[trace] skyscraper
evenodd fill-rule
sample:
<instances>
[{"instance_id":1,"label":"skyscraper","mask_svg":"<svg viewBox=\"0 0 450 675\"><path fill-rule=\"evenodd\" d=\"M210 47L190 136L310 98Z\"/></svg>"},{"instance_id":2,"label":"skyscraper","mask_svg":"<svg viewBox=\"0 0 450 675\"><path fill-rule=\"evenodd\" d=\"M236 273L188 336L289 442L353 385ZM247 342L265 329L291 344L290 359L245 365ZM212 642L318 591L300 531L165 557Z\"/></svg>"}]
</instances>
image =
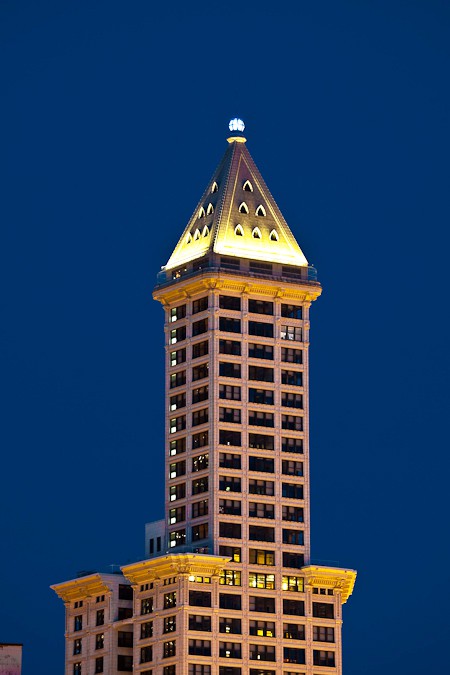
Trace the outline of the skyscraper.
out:
<instances>
[{"instance_id":1,"label":"skyscraper","mask_svg":"<svg viewBox=\"0 0 450 675\"><path fill-rule=\"evenodd\" d=\"M233 119L225 153L170 258L158 276L154 298L164 306L166 346L166 491L165 520L146 525L146 560L123 567L120 582L99 573L53 586L68 606L66 675L129 671L146 675L317 675L342 672L341 626L343 605L353 590L355 571L311 564L310 544L309 453L309 311L322 289L246 148L242 121ZM96 627L100 608L103 623Z\"/></svg>"}]
</instances>

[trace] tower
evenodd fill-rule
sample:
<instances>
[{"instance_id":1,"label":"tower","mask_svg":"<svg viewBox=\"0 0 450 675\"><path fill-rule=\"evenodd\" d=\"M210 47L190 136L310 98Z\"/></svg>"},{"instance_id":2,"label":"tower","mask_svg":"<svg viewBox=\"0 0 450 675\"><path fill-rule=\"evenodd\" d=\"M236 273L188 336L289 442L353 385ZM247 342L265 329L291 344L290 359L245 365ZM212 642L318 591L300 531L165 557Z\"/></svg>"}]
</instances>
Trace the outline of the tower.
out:
<instances>
[{"instance_id":1,"label":"tower","mask_svg":"<svg viewBox=\"0 0 450 675\"><path fill-rule=\"evenodd\" d=\"M341 642L342 607L353 590L355 571L312 565L310 549L309 449L309 314L311 303L319 297L322 289L249 153L240 120L231 121L227 149L170 258L158 277L153 297L162 304L165 313L166 487L165 520L146 525L146 560L122 567L123 578L133 588L133 611L121 620L111 611L110 620L116 631L132 633L133 654L127 660L129 670L144 675L314 675L342 673ZM73 601L75 581L53 587L62 596L70 591ZM90 673L77 660L78 670L66 669L66 675Z\"/></svg>"}]
</instances>

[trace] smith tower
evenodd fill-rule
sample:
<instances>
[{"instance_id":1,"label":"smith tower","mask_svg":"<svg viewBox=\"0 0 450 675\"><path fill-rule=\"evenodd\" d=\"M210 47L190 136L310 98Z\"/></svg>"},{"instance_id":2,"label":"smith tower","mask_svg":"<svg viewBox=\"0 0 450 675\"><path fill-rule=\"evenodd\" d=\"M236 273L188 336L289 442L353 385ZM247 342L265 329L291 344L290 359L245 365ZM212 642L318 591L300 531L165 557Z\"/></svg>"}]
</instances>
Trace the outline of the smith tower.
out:
<instances>
[{"instance_id":1,"label":"smith tower","mask_svg":"<svg viewBox=\"0 0 450 675\"><path fill-rule=\"evenodd\" d=\"M160 271L153 297L163 305L165 315L166 479L164 520L146 525L146 560L122 567L123 581L132 587L132 607L125 618L111 581L105 574L69 582L53 587L68 605L66 675L127 670L144 675L342 675L341 627L343 606L354 588L355 571L312 564L310 546L309 431L309 315L311 304L322 293L314 267L310 266L248 152L240 119L231 121L227 149L165 267ZM109 670L93 670L71 653L71 642L80 636L72 633L70 612L78 612L91 583L102 598L111 597L108 626L102 627L108 644ZM95 653L96 661L104 668L105 658ZM128 651L124 650L123 634L127 633Z\"/></svg>"}]
</instances>

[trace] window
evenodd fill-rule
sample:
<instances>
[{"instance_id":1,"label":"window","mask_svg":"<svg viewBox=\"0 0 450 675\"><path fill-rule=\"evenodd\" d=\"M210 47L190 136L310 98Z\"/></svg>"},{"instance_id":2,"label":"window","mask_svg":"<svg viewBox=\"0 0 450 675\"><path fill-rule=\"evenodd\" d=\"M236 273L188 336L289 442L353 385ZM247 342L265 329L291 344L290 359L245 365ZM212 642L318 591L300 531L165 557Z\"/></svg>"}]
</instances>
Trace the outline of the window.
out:
<instances>
[{"instance_id":1,"label":"window","mask_svg":"<svg viewBox=\"0 0 450 675\"><path fill-rule=\"evenodd\" d=\"M198 410L192 413L192 427L207 423L208 421L208 408L203 408L205 409Z\"/></svg>"},{"instance_id":2,"label":"window","mask_svg":"<svg viewBox=\"0 0 450 675\"><path fill-rule=\"evenodd\" d=\"M268 481L251 479L249 481L249 494L257 494L270 496L274 496L274 484L272 481Z\"/></svg>"},{"instance_id":3,"label":"window","mask_svg":"<svg viewBox=\"0 0 450 675\"><path fill-rule=\"evenodd\" d=\"M273 360L274 357L273 352L273 348L274 349L272 345L266 345L260 344L250 343L248 349L248 356L251 358L256 358L260 359Z\"/></svg>"},{"instance_id":4,"label":"window","mask_svg":"<svg viewBox=\"0 0 450 675\"><path fill-rule=\"evenodd\" d=\"M249 388L249 402L254 403L268 405L274 405L274 390L269 390ZM251 422L254 424L261 426L273 426L273 424L271 425L258 424L258 422Z\"/></svg>"},{"instance_id":5,"label":"window","mask_svg":"<svg viewBox=\"0 0 450 675\"><path fill-rule=\"evenodd\" d=\"M227 340L221 339L219 342L219 353L225 354L236 355L241 355L241 343L236 341L231 340Z\"/></svg>"},{"instance_id":6,"label":"window","mask_svg":"<svg viewBox=\"0 0 450 675\"><path fill-rule=\"evenodd\" d=\"M241 675L241 668L237 667L219 666L219 675Z\"/></svg>"},{"instance_id":7,"label":"window","mask_svg":"<svg viewBox=\"0 0 450 675\"><path fill-rule=\"evenodd\" d=\"M133 668L133 658L130 654L130 656L126 655L118 655L117 658L117 670L122 672L126 671L127 672L132 672Z\"/></svg>"},{"instance_id":8,"label":"window","mask_svg":"<svg viewBox=\"0 0 450 675\"><path fill-rule=\"evenodd\" d=\"M219 432L219 442L221 445L234 446L241 446L241 432L225 430L220 429Z\"/></svg>"},{"instance_id":9,"label":"window","mask_svg":"<svg viewBox=\"0 0 450 675\"><path fill-rule=\"evenodd\" d=\"M297 522L304 522L304 512L302 507L298 507L282 505L282 520L286 521Z\"/></svg>"},{"instance_id":10,"label":"window","mask_svg":"<svg viewBox=\"0 0 450 675\"><path fill-rule=\"evenodd\" d=\"M293 341L297 341L302 342L302 327L297 327L285 325L281 325L281 331L280 335L281 339Z\"/></svg>"},{"instance_id":11,"label":"window","mask_svg":"<svg viewBox=\"0 0 450 675\"><path fill-rule=\"evenodd\" d=\"M244 191L253 192L253 188L252 185L249 180L246 180L243 186L243 189Z\"/></svg>"},{"instance_id":12,"label":"window","mask_svg":"<svg viewBox=\"0 0 450 675\"><path fill-rule=\"evenodd\" d=\"M232 546L222 546L222 544L219 548L219 556L230 557L232 562L241 562L241 548Z\"/></svg>"},{"instance_id":13,"label":"window","mask_svg":"<svg viewBox=\"0 0 450 675\"><path fill-rule=\"evenodd\" d=\"M330 642L334 643L335 641L334 631L334 627L313 626L313 640L323 642Z\"/></svg>"},{"instance_id":14,"label":"window","mask_svg":"<svg viewBox=\"0 0 450 675\"><path fill-rule=\"evenodd\" d=\"M282 580L282 591L299 592L304 592L304 581L303 577L289 576L283 575Z\"/></svg>"},{"instance_id":15,"label":"window","mask_svg":"<svg viewBox=\"0 0 450 675\"><path fill-rule=\"evenodd\" d=\"M273 645L249 644L249 656L250 660L256 660L275 661L275 646Z\"/></svg>"},{"instance_id":16,"label":"window","mask_svg":"<svg viewBox=\"0 0 450 675\"><path fill-rule=\"evenodd\" d=\"M274 504L261 503L249 502L249 517L269 519L275 519L275 509Z\"/></svg>"},{"instance_id":17,"label":"window","mask_svg":"<svg viewBox=\"0 0 450 675\"><path fill-rule=\"evenodd\" d=\"M207 209L207 215L209 215L213 213L214 212L214 208L212 204L210 203L209 202Z\"/></svg>"},{"instance_id":18,"label":"window","mask_svg":"<svg viewBox=\"0 0 450 675\"><path fill-rule=\"evenodd\" d=\"M220 577L219 581L220 585L241 586L241 572L234 570L222 570L220 573Z\"/></svg>"},{"instance_id":19,"label":"window","mask_svg":"<svg viewBox=\"0 0 450 675\"><path fill-rule=\"evenodd\" d=\"M273 229L270 233L270 240L273 241L278 241L279 239L279 237L277 231Z\"/></svg>"},{"instance_id":20,"label":"window","mask_svg":"<svg viewBox=\"0 0 450 675\"><path fill-rule=\"evenodd\" d=\"M298 349L289 348L281 347L281 361L291 363L298 364L302 364L303 360L302 356L303 354L302 350Z\"/></svg>"},{"instance_id":21,"label":"window","mask_svg":"<svg viewBox=\"0 0 450 675\"><path fill-rule=\"evenodd\" d=\"M242 634L242 624L241 619L238 619L221 617L219 620L219 633L238 634Z\"/></svg>"},{"instance_id":22,"label":"window","mask_svg":"<svg viewBox=\"0 0 450 675\"><path fill-rule=\"evenodd\" d=\"M260 434L256 434L250 433L249 436L249 448L259 449L274 450L274 437Z\"/></svg>"},{"instance_id":23,"label":"window","mask_svg":"<svg viewBox=\"0 0 450 675\"><path fill-rule=\"evenodd\" d=\"M303 616L305 615L304 602L305 601L297 600L283 599L283 614L288 615Z\"/></svg>"},{"instance_id":24,"label":"window","mask_svg":"<svg viewBox=\"0 0 450 675\"><path fill-rule=\"evenodd\" d=\"M179 305L181 306L171 308L170 311L170 321L173 322L186 317L186 305Z\"/></svg>"},{"instance_id":25,"label":"window","mask_svg":"<svg viewBox=\"0 0 450 675\"><path fill-rule=\"evenodd\" d=\"M282 392L281 397L281 405L284 407L288 407L300 409L303 409L303 397L301 394L286 392Z\"/></svg>"},{"instance_id":26,"label":"window","mask_svg":"<svg viewBox=\"0 0 450 675\"><path fill-rule=\"evenodd\" d=\"M186 371L184 370L176 373L172 373L170 376L170 388L172 389L185 384L186 382Z\"/></svg>"},{"instance_id":27,"label":"window","mask_svg":"<svg viewBox=\"0 0 450 675\"><path fill-rule=\"evenodd\" d=\"M286 639L305 640L305 626L303 625L287 623L283 623L283 637Z\"/></svg>"},{"instance_id":28,"label":"window","mask_svg":"<svg viewBox=\"0 0 450 675\"><path fill-rule=\"evenodd\" d=\"M303 476L303 462L296 461L292 460L282 460L282 474L287 475L296 476L300 477Z\"/></svg>"},{"instance_id":29,"label":"window","mask_svg":"<svg viewBox=\"0 0 450 675\"><path fill-rule=\"evenodd\" d=\"M241 492L241 478L232 476L219 476L219 490L223 491L232 492Z\"/></svg>"},{"instance_id":30,"label":"window","mask_svg":"<svg viewBox=\"0 0 450 675\"><path fill-rule=\"evenodd\" d=\"M241 320L233 318L225 317L219 317L219 330L225 332L241 333Z\"/></svg>"},{"instance_id":31,"label":"window","mask_svg":"<svg viewBox=\"0 0 450 675\"><path fill-rule=\"evenodd\" d=\"M274 334L273 327L273 323L259 322L253 321L249 321L248 326L249 335L253 335L261 337L273 338Z\"/></svg>"},{"instance_id":32,"label":"window","mask_svg":"<svg viewBox=\"0 0 450 675\"><path fill-rule=\"evenodd\" d=\"M263 381L268 382L274 382L274 372L272 368L268 368L259 366L255 366L249 365L248 368L248 376L249 380Z\"/></svg>"},{"instance_id":33,"label":"window","mask_svg":"<svg viewBox=\"0 0 450 675\"><path fill-rule=\"evenodd\" d=\"M224 399L240 401L241 399L241 388L238 386L220 384L219 387L219 398Z\"/></svg>"},{"instance_id":34,"label":"window","mask_svg":"<svg viewBox=\"0 0 450 675\"><path fill-rule=\"evenodd\" d=\"M99 609L101 610L97 610L96 615L96 626L104 625L104 609Z\"/></svg>"},{"instance_id":35,"label":"window","mask_svg":"<svg viewBox=\"0 0 450 675\"><path fill-rule=\"evenodd\" d=\"M299 371L289 371L281 370L281 380L282 384L293 386L303 386L303 373Z\"/></svg>"},{"instance_id":36,"label":"window","mask_svg":"<svg viewBox=\"0 0 450 675\"><path fill-rule=\"evenodd\" d=\"M184 437L179 439L171 441L170 442L170 456L172 456L183 453L186 451L186 438Z\"/></svg>"},{"instance_id":37,"label":"window","mask_svg":"<svg viewBox=\"0 0 450 675\"><path fill-rule=\"evenodd\" d=\"M186 531L183 527L183 529L177 530L170 532L169 537L169 547L176 547L185 545L186 541Z\"/></svg>"},{"instance_id":38,"label":"window","mask_svg":"<svg viewBox=\"0 0 450 675\"><path fill-rule=\"evenodd\" d=\"M254 636L267 637L275 637L275 623L270 621L258 620L250 620L249 625L249 634Z\"/></svg>"},{"instance_id":39,"label":"window","mask_svg":"<svg viewBox=\"0 0 450 675\"><path fill-rule=\"evenodd\" d=\"M208 500L206 499L193 503L192 506L191 517L194 519L199 517L208 515Z\"/></svg>"},{"instance_id":40,"label":"window","mask_svg":"<svg viewBox=\"0 0 450 675\"><path fill-rule=\"evenodd\" d=\"M176 665L168 665L170 666L165 666L163 669L163 675L176 675ZM140 674L143 675L147 675L144 673Z\"/></svg>"},{"instance_id":41,"label":"window","mask_svg":"<svg viewBox=\"0 0 450 675\"><path fill-rule=\"evenodd\" d=\"M249 549L249 563L252 564L271 566L275 565L275 551L256 549Z\"/></svg>"},{"instance_id":42,"label":"window","mask_svg":"<svg viewBox=\"0 0 450 675\"><path fill-rule=\"evenodd\" d=\"M200 357L208 355L209 351L209 342L210 341L206 340L192 345L192 359L200 358Z\"/></svg>"},{"instance_id":43,"label":"window","mask_svg":"<svg viewBox=\"0 0 450 675\"><path fill-rule=\"evenodd\" d=\"M303 439L285 438L284 436L282 439L282 452L288 452L298 454L303 454Z\"/></svg>"},{"instance_id":44,"label":"window","mask_svg":"<svg viewBox=\"0 0 450 675\"><path fill-rule=\"evenodd\" d=\"M209 396L208 385L206 385L192 390L192 404L195 404L203 401L208 399Z\"/></svg>"},{"instance_id":45,"label":"window","mask_svg":"<svg viewBox=\"0 0 450 675\"><path fill-rule=\"evenodd\" d=\"M181 476L185 475L186 471L186 463L184 460L174 463L169 464L169 478L173 479L178 477Z\"/></svg>"},{"instance_id":46,"label":"window","mask_svg":"<svg viewBox=\"0 0 450 675\"><path fill-rule=\"evenodd\" d=\"M283 567L287 567L291 568L300 569L304 566L304 554L301 553L283 552Z\"/></svg>"},{"instance_id":47,"label":"window","mask_svg":"<svg viewBox=\"0 0 450 675\"><path fill-rule=\"evenodd\" d=\"M305 657L305 649L299 648L284 647L283 652L283 662L285 663L302 664L306 664Z\"/></svg>"},{"instance_id":48,"label":"window","mask_svg":"<svg viewBox=\"0 0 450 675\"><path fill-rule=\"evenodd\" d=\"M249 470L252 471L274 473L274 459L262 457L249 456Z\"/></svg>"},{"instance_id":49,"label":"window","mask_svg":"<svg viewBox=\"0 0 450 675\"><path fill-rule=\"evenodd\" d=\"M295 499L303 499L303 485L299 485L292 483L282 483L282 495L284 498Z\"/></svg>"},{"instance_id":50,"label":"window","mask_svg":"<svg viewBox=\"0 0 450 675\"><path fill-rule=\"evenodd\" d=\"M218 191L218 186L217 182L214 181L211 188L211 193L214 193ZM205 674L201 674L193 673L191 674L191 673L188 675L207 675Z\"/></svg>"},{"instance_id":51,"label":"window","mask_svg":"<svg viewBox=\"0 0 450 675\"><path fill-rule=\"evenodd\" d=\"M82 640L80 639L75 639L73 643L73 655L81 654L82 652Z\"/></svg>"},{"instance_id":52,"label":"window","mask_svg":"<svg viewBox=\"0 0 450 675\"><path fill-rule=\"evenodd\" d=\"M170 354L170 364L171 366L175 366L186 361L186 349L184 348L176 351L172 351Z\"/></svg>"},{"instance_id":53,"label":"window","mask_svg":"<svg viewBox=\"0 0 450 675\"><path fill-rule=\"evenodd\" d=\"M224 362L219 362L219 375L224 377L237 378L241 378L241 365L236 363Z\"/></svg>"},{"instance_id":54,"label":"window","mask_svg":"<svg viewBox=\"0 0 450 675\"><path fill-rule=\"evenodd\" d=\"M180 326L180 327L176 329L172 329L170 332L170 344L175 344L182 341L186 339L186 326Z\"/></svg>"},{"instance_id":55,"label":"window","mask_svg":"<svg viewBox=\"0 0 450 675\"><path fill-rule=\"evenodd\" d=\"M281 303L281 316L287 318L291 318L301 320L302 318L302 306L299 306L288 304Z\"/></svg>"},{"instance_id":56,"label":"window","mask_svg":"<svg viewBox=\"0 0 450 675\"><path fill-rule=\"evenodd\" d=\"M239 311L241 310L241 299L240 297L220 295L219 298L219 305L220 309Z\"/></svg>"},{"instance_id":57,"label":"window","mask_svg":"<svg viewBox=\"0 0 450 675\"><path fill-rule=\"evenodd\" d=\"M239 224L237 224L234 230L235 235L238 236L244 236L244 232L242 226Z\"/></svg>"},{"instance_id":58,"label":"window","mask_svg":"<svg viewBox=\"0 0 450 675\"><path fill-rule=\"evenodd\" d=\"M163 643L163 658L170 658L176 656L176 643L175 639L170 641L166 642Z\"/></svg>"},{"instance_id":59,"label":"window","mask_svg":"<svg viewBox=\"0 0 450 675\"><path fill-rule=\"evenodd\" d=\"M282 415L281 423L282 429L301 431L303 430L303 418L298 416L288 415Z\"/></svg>"},{"instance_id":60,"label":"window","mask_svg":"<svg viewBox=\"0 0 450 675\"><path fill-rule=\"evenodd\" d=\"M198 335L206 333L208 330L208 319L206 318L193 323L192 326L192 336L194 337Z\"/></svg>"},{"instance_id":61,"label":"window","mask_svg":"<svg viewBox=\"0 0 450 675\"><path fill-rule=\"evenodd\" d=\"M96 603L100 603L105 601L105 595L101 595L96 597Z\"/></svg>"},{"instance_id":62,"label":"window","mask_svg":"<svg viewBox=\"0 0 450 675\"><path fill-rule=\"evenodd\" d=\"M211 632L211 616L189 615L189 630L200 631Z\"/></svg>"},{"instance_id":63,"label":"window","mask_svg":"<svg viewBox=\"0 0 450 675\"><path fill-rule=\"evenodd\" d=\"M252 231L252 237L256 239L261 239L262 237L260 229L258 227L254 227Z\"/></svg>"},{"instance_id":64,"label":"window","mask_svg":"<svg viewBox=\"0 0 450 675\"><path fill-rule=\"evenodd\" d=\"M223 514L232 515L241 515L241 502L237 500L228 500L220 499L219 504L219 513Z\"/></svg>"},{"instance_id":65,"label":"window","mask_svg":"<svg viewBox=\"0 0 450 675\"><path fill-rule=\"evenodd\" d=\"M192 450L197 449L206 446L209 442L209 438L208 431L203 431L192 436Z\"/></svg>"},{"instance_id":66,"label":"window","mask_svg":"<svg viewBox=\"0 0 450 675\"><path fill-rule=\"evenodd\" d=\"M195 381L208 377L209 373L209 365L208 363L204 363L199 365L192 368L192 380Z\"/></svg>"},{"instance_id":67,"label":"window","mask_svg":"<svg viewBox=\"0 0 450 675\"><path fill-rule=\"evenodd\" d=\"M282 536L283 543L293 545L304 545L304 534L303 530L297 530L283 529Z\"/></svg>"},{"instance_id":68,"label":"window","mask_svg":"<svg viewBox=\"0 0 450 675\"><path fill-rule=\"evenodd\" d=\"M228 538L241 539L241 524L237 523L233 523L219 522L219 536L224 538Z\"/></svg>"},{"instance_id":69,"label":"window","mask_svg":"<svg viewBox=\"0 0 450 675\"><path fill-rule=\"evenodd\" d=\"M241 456L237 454L219 453L219 466L223 468L236 469L241 470Z\"/></svg>"},{"instance_id":70,"label":"window","mask_svg":"<svg viewBox=\"0 0 450 675\"><path fill-rule=\"evenodd\" d=\"M192 481L192 493L193 495L198 494L200 494L208 491L208 477L206 476Z\"/></svg>"},{"instance_id":71,"label":"window","mask_svg":"<svg viewBox=\"0 0 450 675\"><path fill-rule=\"evenodd\" d=\"M219 593L219 606L221 609L236 610L241 610L241 596L239 595L224 593Z\"/></svg>"},{"instance_id":72,"label":"window","mask_svg":"<svg viewBox=\"0 0 450 675\"><path fill-rule=\"evenodd\" d=\"M323 603L313 602L313 617L319 618L334 619L334 605L329 603Z\"/></svg>"},{"instance_id":73,"label":"window","mask_svg":"<svg viewBox=\"0 0 450 675\"><path fill-rule=\"evenodd\" d=\"M263 669L260 668L256 669L250 669L249 671L249 675L276 675L275 671L273 670ZM283 675L300 675L296 673L292 674L286 673Z\"/></svg>"},{"instance_id":74,"label":"window","mask_svg":"<svg viewBox=\"0 0 450 675\"><path fill-rule=\"evenodd\" d=\"M273 302L251 299L249 299L248 304L248 312L255 313L267 315L273 315Z\"/></svg>"},{"instance_id":75,"label":"window","mask_svg":"<svg viewBox=\"0 0 450 675\"><path fill-rule=\"evenodd\" d=\"M176 500L184 498L186 495L186 487L185 482L181 484L175 485L170 487L169 490L169 497L170 501L176 501Z\"/></svg>"},{"instance_id":76,"label":"window","mask_svg":"<svg viewBox=\"0 0 450 675\"><path fill-rule=\"evenodd\" d=\"M225 408L220 407L219 410L219 420L222 422L234 423L241 424L241 409Z\"/></svg>"},{"instance_id":77,"label":"window","mask_svg":"<svg viewBox=\"0 0 450 675\"><path fill-rule=\"evenodd\" d=\"M77 662L73 664L73 675L81 675L82 671L82 667L81 662Z\"/></svg>"},{"instance_id":78,"label":"window","mask_svg":"<svg viewBox=\"0 0 450 675\"><path fill-rule=\"evenodd\" d=\"M192 314L195 314L204 311L208 308L208 297L206 296L199 299L193 301L192 306Z\"/></svg>"},{"instance_id":79,"label":"window","mask_svg":"<svg viewBox=\"0 0 450 675\"><path fill-rule=\"evenodd\" d=\"M249 540L254 541L262 541L275 542L275 532L274 528L270 527L259 526L253 525L249 525Z\"/></svg>"},{"instance_id":80,"label":"window","mask_svg":"<svg viewBox=\"0 0 450 675\"><path fill-rule=\"evenodd\" d=\"M146 663L152 661L153 657L153 655L152 646L146 646L141 648L140 653L140 663Z\"/></svg>"},{"instance_id":81,"label":"window","mask_svg":"<svg viewBox=\"0 0 450 675\"><path fill-rule=\"evenodd\" d=\"M219 658L233 658L238 659L242 658L241 653L241 644L239 643L223 642L219 642Z\"/></svg>"},{"instance_id":82,"label":"window","mask_svg":"<svg viewBox=\"0 0 450 675\"><path fill-rule=\"evenodd\" d=\"M245 202L242 202L239 207L239 213L249 214L249 210Z\"/></svg>"},{"instance_id":83,"label":"window","mask_svg":"<svg viewBox=\"0 0 450 675\"><path fill-rule=\"evenodd\" d=\"M142 639L150 638L153 637L153 623L154 622L150 621L141 624L140 637Z\"/></svg>"},{"instance_id":84,"label":"window","mask_svg":"<svg viewBox=\"0 0 450 675\"><path fill-rule=\"evenodd\" d=\"M273 271L273 267L272 264L259 261L255 260L250 260L250 272L258 273L259 274L272 275Z\"/></svg>"},{"instance_id":85,"label":"window","mask_svg":"<svg viewBox=\"0 0 450 675\"><path fill-rule=\"evenodd\" d=\"M248 416L248 421L249 425L258 426L262 426L272 428L274 427L274 414L265 412L257 411L249 411Z\"/></svg>"},{"instance_id":86,"label":"window","mask_svg":"<svg viewBox=\"0 0 450 675\"><path fill-rule=\"evenodd\" d=\"M237 258L225 256L221 256L220 259L220 266L226 269L238 270L240 267L240 260Z\"/></svg>"},{"instance_id":87,"label":"window","mask_svg":"<svg viewBox=\"0 0 450 675\"><path fill-rule=\"evenodd\" d=\"M211 593L206 591L202 591L190 590L189 593L189 605L194 606L207 607L211 607Z\"/></svg>"},{"instance_id":88,"label":"window","mask_svg":"<svg viewBox=\"0 0 450 675\"><path fill-rule=\"evenodd\" d=\"M164 594L163 603L163 607L164 609L168 609L176 606L177 602L177 595L176 591L172 591Z\"/></svg>"},{"instance_id":89,"label":"window","mask_svg":"<svg viewBox=\"0 0 450 675\"><path fill-rule=\"evenodd\" d=\"M149 614L153 612L153 598L146 598L141 600L141 615L145 615Z\"/></svg>"},{"instance_id":90,"label":"window","mask_svg":"<svg viewBox=\"0 0 450 675\"><path fill-rule=\"evenodd\" d=\"M202 524L193 526L192 529L192 540L193 542L205 539L209 538L208 537L208 523L204 523Z\"/></svg>"},{"instance_id":91,"label":"window","mask_svg":"<svg viewBox=\"0 0 450 675\"><path fill-rule=\"evenodd\" d=\"M170 410L173 411L186 406L186 395L183 391L183 393L175 395L170 397Z\"/></svg>"},{"instance_id":92,"label":"window","mask_svg":"<svg viewBox=\"0 0 450 675\"><path fill-rule=\"evenodd\" d=\"M97 657L95 660L95 666L94 670L95 674L104 672L104 660L103 656L101 657Z\"/></svg>"},{"instance_id":93,"label":"window","mask_svg":"<svg viewBox=\"0 0 450 675\"><path fill-rule=\"evenodd\" d=\"M74 617L74 631L78 631L82 630L82 615L78 615Z\"/></svg>"},{"instance_id":94,"label":"window","mask_svg":"<svg viewBox=\"0 0 450 675\"><path fill-rule=\"evenodd\" d=\"M211 656L211 644L210 640L194 639L190 639L188 643L188 651L189 655Z\"/></svg>"},{"instance_id":95,"label":"window","mask_svg":"<svg viewBox=\"0 0 450 675\"><path fill-rule=\"evenodd\" d=\"M264 207L265 206L259 205L256 210L255 215L261 217L267 216L266 215L266 211Z\"/></svg>"},{"instance_id":96,"label":"window","mask_svg":"<svg viewBox=\"0 0 450 675\"><path fill-rule=\"evenodd\" d=\"M95 635L95 650L99 650L104 648L104 633L99 633Z\"/></svg>"},{"instance_id":97,"label":"window","mask_svg":"<svg viewBox=\"0 0 450 675\"><path fill-rule=\"evenodd\" d=\"M254 588L266 589L273 590L275 589L275 575L262 573L250 572L249 575L249 587Z\"/></svg>"},{"instance_id":98,"label":"window","mask_svg":"<svg viewBox=\"0 0 450 675\"><path fill-rule=\"evenodd\" d=\"M335 652L329 651L313 650L313 664L317 666L335 667Z\"/></svg>"}]
</instances>

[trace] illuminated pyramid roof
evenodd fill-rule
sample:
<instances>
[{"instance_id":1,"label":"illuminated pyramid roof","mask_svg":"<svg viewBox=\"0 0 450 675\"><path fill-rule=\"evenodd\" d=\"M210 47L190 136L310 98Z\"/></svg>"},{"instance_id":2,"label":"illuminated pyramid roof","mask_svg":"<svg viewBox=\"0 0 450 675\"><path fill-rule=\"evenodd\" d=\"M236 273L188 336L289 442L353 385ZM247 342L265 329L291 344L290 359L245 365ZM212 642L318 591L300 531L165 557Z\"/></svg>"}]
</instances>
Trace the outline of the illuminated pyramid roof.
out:
<instances>
[{"instance_id":1,"label":"illuminated pyramid roof","mask_svg":"<svg viewBox=\"0 0 450 675\"><path fill-rule=\"evenodd\" d=\"M246 140L240 133L236 133L228 139L229 145L222 159L171 256L165 269L178 267L212 252L228 256L307 267L308 263L265 183L246 146ZM230 127L233 131L243 129L245 125L239 120L231 120Z\"/></svg>"}]
</instances>

